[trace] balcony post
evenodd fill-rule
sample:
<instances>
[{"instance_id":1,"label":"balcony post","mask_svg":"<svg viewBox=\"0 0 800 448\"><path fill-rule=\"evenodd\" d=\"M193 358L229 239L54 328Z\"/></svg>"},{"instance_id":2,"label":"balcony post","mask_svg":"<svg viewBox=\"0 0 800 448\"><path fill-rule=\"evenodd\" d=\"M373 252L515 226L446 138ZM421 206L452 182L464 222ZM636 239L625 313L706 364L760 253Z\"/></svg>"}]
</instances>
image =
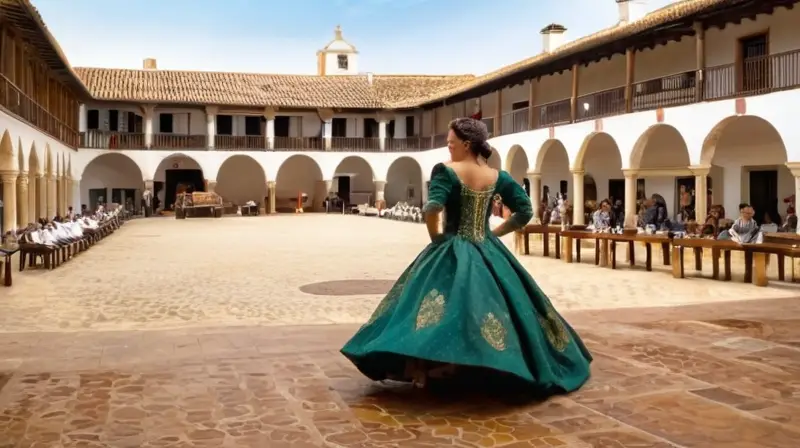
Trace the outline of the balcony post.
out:
<instances>
[{"instance_id":1,"label":"balcony post","mask_svg":"<svg viewBox=\"0 0 800 448\"><path fill-rule=\"evenodd\" d=\"M624 96L625 100L625 113L631 113L633 109L633 87L635 76L635 49L629 47L626 51L626 76Z\"/></svg>"},{"instance_id":2,"label":"balcony post","mask_svg":"<svg viewBox=\"0 0 800 448\"><path fill-rule=\"evenodd\" d=\"M150 149L153 144L153 121L154 115L155 105L142 105L141 108L143 114L144 120L144 134L145 148Z\"/></svg>"},{"instance_id":3,"label":"balcony post","mask_svg":"<svg viewBox=\"0 0 800 448\"><path fill-rule=\"evenodd\" d=\"M394 128L394 132L393 139L404 139L408 137L407 133L406 122L406 115L396 114L394 118L395 123Z\"/></svg>"},{"instance_id":4,"label":"balcony post","mask_svg":"<svg viewBox=\"0 0 800 448\"><path fill-rule=\"evenodd\" d=\"M218 108L215 106L208 106L205 108L206 116L206 122L207 144L207 150L214 150L215 146L216 126L216 116L218 112Z\"/></svg>"},{"instance_id":5,"label":"balcony post","mask_svg":"<svg viewBox=\"0 0 800 448\"><path fill-rule=\"evenodd\" d=\"M383 152L386 148L387 130L387 126L392 117L391 115L383 113L385 114L379 114L377 118L379 126L378 132L379 146L379 150ZM395 133L396 131L397 123L395 120Z\"/></svg>"},{"instance_id":6,"label":"balcony post","mask_svg":"<svg viewBox=\"0 0 800 448\"><path fill-rule=\"evenodd\" d=\"M577 101L579 90L579 79L578 75L579 65L574 63L571 70L572 78L572 82L570 104L570 122L575 122L577 117L577 110L578 106Z\"/></svg>"},{"instance_id":7,"label":"balcony post","mask_svg":"<svg viewBox=\"0 0 800 448\"><path fill-rule=\"evenodd\" d=\"M87 130L87 109L85 104L80 104L79 109L78 125L79 129L79 133L85 133Z\"/></svg>"},{"instance_id":8,"label":"balcony post","mask_svg":"<svg viewBox=\"0 0 800 448\"><path fill-rule=\"evenodd\" d=\"M702 22L694 22L696 50L696 71L695 94L695 100L700 103L704 97L704 73L706 66L705 28Z\"/></svg>"},{"instance_id":9,"label":"balcony post","mask_svg":"<svg viewBox=\"0 0 800 448\"><path fill-rule=\"evenodd\" d=\"M266 120L265 127L265 145L267 150L273 150L275 143L275 133L274 122L276 114L276 109L272 107L265 107L263 115Z\"/></svg>"},{"instance_id":10,"label":"balcony post","mask_svg":"<svg viewBox=\"0 0 800 448\"><path fill-rule=\"evenodd\" d=\"M502 112L503 108L502 99L503 99L502 92L502 88L496 91L495 113L494 114L495 117L493 121L493 131L492 129L493 136L498 136L502 135L503 131L502 126Z\"/></svg>"},{"instance_id":11,"label":"balcony post","mask_svg":"<svg viewBox=\"0 0 800 448\"><path fill-rule=\"evenodd\" d=\"M535 78L530 80L528 96L528 109L529 129L533 130L538 128L538 117L536 113L535 105L536 101L536 93L538 86L539 82L539 78ZM535 210L535 212L539 212Z\"/></svg>"},{"instance_id":12,"label":"balcony post","mask_svg":"<svg viewBox=\"0 0 800 448\"><path fill-rule=\"evenodd\" d=\"M332 120L334 115L333 110L329 109L318 109L318 115L322 123L321 133L323 140L323 149L327 151L331 150L332 144Z\"/></svg>"},{"instance_id":13,"label":"balcony post","mask_svg":"<svg viewBox=\"0 0 800 448\"><path fill-rule=\"evenodd\" d=\"M541 173L531 172L526 174L530 184L530 196L533 212L533 216L531 220L531 224L541 224L541 218L540 214L541 204Z\"/></svg>"}]
</instances>

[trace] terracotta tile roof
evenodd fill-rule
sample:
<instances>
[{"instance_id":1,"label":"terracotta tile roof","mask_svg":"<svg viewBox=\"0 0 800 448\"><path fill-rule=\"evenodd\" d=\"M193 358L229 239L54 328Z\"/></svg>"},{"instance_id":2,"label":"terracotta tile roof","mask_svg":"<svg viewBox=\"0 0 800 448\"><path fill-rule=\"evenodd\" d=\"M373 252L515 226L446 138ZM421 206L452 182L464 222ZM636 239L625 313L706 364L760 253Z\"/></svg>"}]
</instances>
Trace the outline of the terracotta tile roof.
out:
<instances>
[{"instance_id":1,"label":"terracotta tile roof","mask_svg":"<svg viewBox=\"0 0 800 448\"><path fill-rule=\"evenodd\" d=\"M424 96L413 98L395 105L397 107L411 107L444 100L451 96L461 93L519 71L533 68L537 65L552 62L580 51L585 51L624 38L632 36L675 20L679 20L697 13L736 2L738 0L680 0L650 13L641 19L627 24L613 26L592 34L567 43L550 53L543 53L509 65L459 85Z\"/></svg>"},{"instance_id":2,"label":"terracotta tile roof","mask_svg":"<svg viewBox=\"0 0 800 448\"><path fill-rule=\"evenodd\" d=\"M373 76L371 86L367 75L351 76L318 76L253 74L189 71L112 69L98 68L75 68L77 72L96 99L121 101L244 106L359 108L390 108L394 102L429 94L433 90L442 90L464 82L473 76Z\"/></svg>"}]
</instances>

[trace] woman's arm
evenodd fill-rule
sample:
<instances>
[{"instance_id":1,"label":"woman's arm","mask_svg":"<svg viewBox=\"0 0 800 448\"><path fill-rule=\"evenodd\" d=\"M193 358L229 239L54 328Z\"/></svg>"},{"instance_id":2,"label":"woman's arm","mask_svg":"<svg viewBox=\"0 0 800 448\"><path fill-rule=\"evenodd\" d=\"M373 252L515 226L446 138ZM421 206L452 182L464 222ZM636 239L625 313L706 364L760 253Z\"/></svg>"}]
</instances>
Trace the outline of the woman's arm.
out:
<instances>
[{"instance_id":1,"label":"woman's arm","mask_svg":"<svg viewBox=\"0 0 800 448\"><path fill-rule=\"evenodd\" d=\"M424 205L423 210L427 230L432 241L435 241L442 236L441 223L441 218L450 192L452 187L452 183L447 171L447 167L443 164L439 163L432 169L431 180L428 196L428 202Z\"/></svg>"},{"instance_id":2,"label":"woman's arm","mask_svg":"<svg viewBox=\"0 0 800 448\"><path fill-rule=\"evenodd\" d=\"M522 186L518 184L505 172L500 172L498 182L501 187L498 192L501 196L503 202L509 209L512 213L503 223L492 231L495 236L500 237L526 226L533 216L533 212L530 199Z\"/></svg>"}]
</instances>

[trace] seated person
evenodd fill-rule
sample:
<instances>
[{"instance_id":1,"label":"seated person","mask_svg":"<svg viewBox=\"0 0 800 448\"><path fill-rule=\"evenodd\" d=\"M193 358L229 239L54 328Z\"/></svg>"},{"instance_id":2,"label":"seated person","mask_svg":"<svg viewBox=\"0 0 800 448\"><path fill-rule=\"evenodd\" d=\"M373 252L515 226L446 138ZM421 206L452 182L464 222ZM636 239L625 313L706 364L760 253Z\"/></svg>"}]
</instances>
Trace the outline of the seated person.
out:
<instances>
[{"instance_id":1,"label":"seated person","mask_svg":"<svg viewBox=\"0 0 800 448\"><path fill-rule=\"evenodd\" d=\"M762 242L763 237L759 229L759 226L753 218L754 212L753 208L748 203L743 203L739 205L740 215L738 219L735 220L732 227L728 232L730 236L731 240L741 243L758 243Z\"/></svg>"},{"instance_id":2,"label":"seated person","mask_svg":"<svg viewBox=\"0 0 800 448\"><path fill-rule=\"evenodd\" d=\"M705 236L708 236L716 238L719 234L720 222L720 206L712 206L702 228L700 229L700 233Z\"/></svg>"},{"instance_id":3,"label":"seated person","mask_svg":"<svg viewBox=\"0 0 800 448\"><path fill-rule=\"evenodd\" d=\"M661 195L653 194L649 200L645 202L645 209L642 218L642 223L641 227L646 228L650 226L654 227L657 230L666 230L670 228L670 223L665 200Z\"/></svg>"},{"instance_id":4,"label":"seated person","mask_svg":"<svg viewBox=\"0 0 800 448\"><path fill-rule=\"evenodd\" d=\"M778 223L774 222L770 213L769 212L765 212L762 219L760 229L761 233L771 233L778 232L779 228Z\"/></svg>"},{"instance_id":5,"label":"seated person","mask_svg":"<svg viewBox=\"0 0 800 448\"><path fill-rule=\"evenodd\" d=\"M795 209L792 207L787 207L787 214L786 219L781 227L779 231L784 232L796 232L797 228L798 218L795 213Z\"/></svg>"},{"instance_id":6,"label":"seated person","mask_svg":"<svg viewBox=\"0 0 800 448\"><path fill-rule=\"evenodd\" d=\"M611 228L611 203L607 200L602 200L599 207L593 214L592 217L592 225L593 229L598 230L605 230Z\"/></svg>"}]
</instances>

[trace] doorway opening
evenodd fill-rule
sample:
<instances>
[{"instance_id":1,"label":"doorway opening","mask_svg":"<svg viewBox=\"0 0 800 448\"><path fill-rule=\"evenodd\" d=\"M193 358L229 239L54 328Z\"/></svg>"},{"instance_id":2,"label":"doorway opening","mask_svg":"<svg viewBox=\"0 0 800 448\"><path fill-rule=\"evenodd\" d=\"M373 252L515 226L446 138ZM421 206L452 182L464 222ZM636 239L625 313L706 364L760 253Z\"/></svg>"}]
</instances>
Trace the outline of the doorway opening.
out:
<instances>
[{"instance_id":1,"label":"doorway opening","mask_svg":"<svg viewBox=\"0 0 800 448\"><path fill-rule=\"evenodd\" d=\"M202 170L196 169L167 169L165 172L165 185L164 210L172 210L176 198L176 194L180 191L193 192L198 191L205 191L204 180Z\"/></svg>"}]
</instances>

